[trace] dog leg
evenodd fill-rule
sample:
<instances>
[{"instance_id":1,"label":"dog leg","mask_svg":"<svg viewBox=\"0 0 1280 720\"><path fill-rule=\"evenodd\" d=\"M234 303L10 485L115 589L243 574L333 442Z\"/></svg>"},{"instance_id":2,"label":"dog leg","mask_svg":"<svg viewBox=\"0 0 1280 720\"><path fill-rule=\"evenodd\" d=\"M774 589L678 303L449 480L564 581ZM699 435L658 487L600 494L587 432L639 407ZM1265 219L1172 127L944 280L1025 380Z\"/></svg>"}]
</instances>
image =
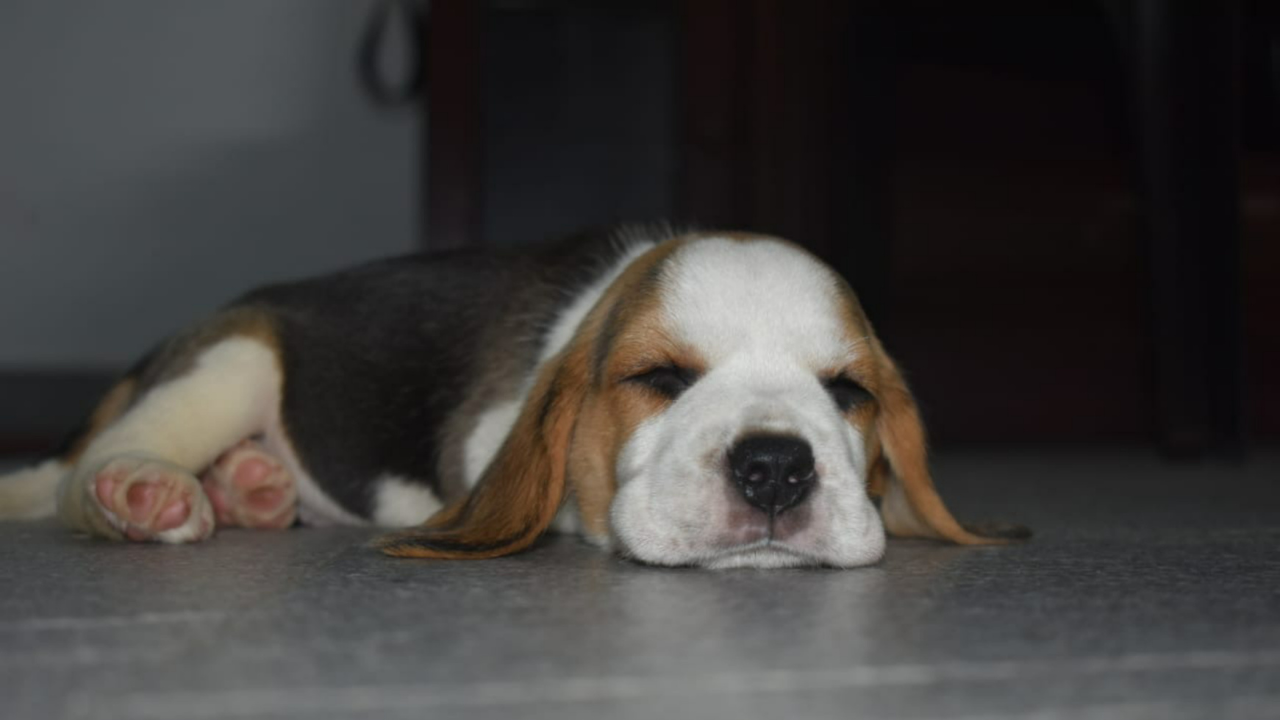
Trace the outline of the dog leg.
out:
<instances>
[{"instance_id":1,"label":"dog leg","mask_svg":"<svg viewBox=\"0 0 1280 720\"><path fill-rule=\"evenodd\" d=\"M184 468L165 461L140 455L122 454L114 457L92 474L92 502L85 506L95 508L110 528L95 533L109 537L120 535L134 541L154 540L173 543L187 542L205 539L213 533L213 512L200 487ZM91 520L89 531L100 530Z\"/></svg>"},{"instance_id":2,"label":"dog leg","mask_svg":"<svg viewBox=\"0 0 1280 720\"><path fill-rule=\"evenodd\" d=\"M281 377L275 349L259 338L230 335L193 354L190 367L144 391L121 416L94 438L58 490L58 515L70 527L106 538L181 543L207 539L214 530L214 510L195 473L211 465L223 452L278 420Z\"/></svg>"},{"instance_id":3,"label":"dog leg","mask_svg":"<svg viewBox=\"0 0 1280 720\"><path fill-rule=\"evenodd\" d=\"M213 507L218 526L274 529L291 527L297 515L298 497L296 485L292 475L277 458L270 454L257 441L245 440L222 455L201 477L202 486Z\"/></svg>"}]
</instances>

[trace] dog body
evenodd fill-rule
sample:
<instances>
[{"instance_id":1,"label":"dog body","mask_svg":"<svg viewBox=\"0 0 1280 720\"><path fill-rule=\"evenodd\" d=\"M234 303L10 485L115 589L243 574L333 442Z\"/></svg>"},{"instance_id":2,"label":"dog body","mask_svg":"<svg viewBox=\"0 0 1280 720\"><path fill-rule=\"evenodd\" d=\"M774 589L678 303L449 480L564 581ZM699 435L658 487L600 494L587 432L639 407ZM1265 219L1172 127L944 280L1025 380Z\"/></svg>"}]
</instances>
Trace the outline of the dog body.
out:
<instances>
[{"instance_id":1,"label":"dog body","mask_svg":"<svg viewBox=\"0 0 1280 720\"><path fill-rule=\"evenodd\" d=\"M762 236L625 229L576 237L537 252L494 254L463 252L381 261L325 277L258 289L159 347L127 373L57 457L0 482L0 518L56 513L72 528L109 538L185 542L208 538L218 526L285 527L294 521L415 527L383 539L383 551L402 556L482 559L522 550L552 525L647 563L707 566L868 565L884 552L884 531L968 543L999 542L1002 538L965 530L947 512L928 477L922 429L909 392L845 283L829 268L793 244Z\"/></svg>"}]
</instances>

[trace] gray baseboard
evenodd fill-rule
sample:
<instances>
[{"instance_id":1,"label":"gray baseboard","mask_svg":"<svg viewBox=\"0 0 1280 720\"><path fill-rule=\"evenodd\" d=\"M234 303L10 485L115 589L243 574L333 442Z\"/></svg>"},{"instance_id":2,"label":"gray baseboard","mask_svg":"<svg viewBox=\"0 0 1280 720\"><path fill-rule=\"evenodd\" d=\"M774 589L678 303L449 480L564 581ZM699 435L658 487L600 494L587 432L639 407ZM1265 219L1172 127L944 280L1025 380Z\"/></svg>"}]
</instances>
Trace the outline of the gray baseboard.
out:
<instances>
[{"instance_id":1,"label":"gray baseboard","mask_svg":"<svg viewBox=\"0 0 1280 720\"><path fill-rule=\"evenodd\" d=\"M8 454L41 452L53 447L69 432L85 419L117 375L109 371L18 370L0 370L0 453Z\"/></svg>"}]
</instances>

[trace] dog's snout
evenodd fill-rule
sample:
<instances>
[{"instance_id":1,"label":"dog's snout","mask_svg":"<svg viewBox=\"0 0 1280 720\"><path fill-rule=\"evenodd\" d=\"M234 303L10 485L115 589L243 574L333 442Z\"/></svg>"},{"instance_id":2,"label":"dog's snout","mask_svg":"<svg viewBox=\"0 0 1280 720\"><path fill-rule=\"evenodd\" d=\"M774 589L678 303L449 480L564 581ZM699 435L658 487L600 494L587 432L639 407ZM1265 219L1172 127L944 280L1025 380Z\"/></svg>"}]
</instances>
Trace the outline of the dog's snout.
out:
<instances>
[{"instance_id":1,"label":"dog's snout","mask_svg":"<svg viewBox=\"0 0 1280 720\"><path fill-rule=\"evenodd\" d=\"M773 515L780 514L802 502L817 481L813 451L808 442L798 437L774 435L754 435L739 440L728 453L732 479L747 502Z\"/></svg>"}]
</instances>

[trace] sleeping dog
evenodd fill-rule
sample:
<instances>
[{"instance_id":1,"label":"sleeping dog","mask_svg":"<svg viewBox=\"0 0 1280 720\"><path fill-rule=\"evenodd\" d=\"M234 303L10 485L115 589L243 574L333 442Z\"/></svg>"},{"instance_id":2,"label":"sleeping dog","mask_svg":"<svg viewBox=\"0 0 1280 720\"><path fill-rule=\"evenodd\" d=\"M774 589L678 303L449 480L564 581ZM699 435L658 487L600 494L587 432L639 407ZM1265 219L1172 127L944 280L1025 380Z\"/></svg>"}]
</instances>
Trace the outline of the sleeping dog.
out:
<instances>
[{"instance_id":1,"label":"sleeping dog","mask_svg":"<svg viewBox=\"0 0 1280 720\"><path fill-rule=\"evenodd\" d=\"M68 527L104 538L175 543L203 541L223 526L282 528L295 524L369 524L407 528L378 541L388 555L431 558L489 558L524 550L549 528L578 533L590 542L646 563L711 567L861 566L880 559L887 533L969 544L999 543L1026 534L1020 527L963 527L943 505L927 469L924 432L910 392L849 288L834 271L800 248L778 238L736 233L625 228L572 238L534 252L458 252L383 260L324 277L257 289L157 347L122 377L55 458L0 480L0 517L59 516Z\"/></svg>"}]
</instances>

